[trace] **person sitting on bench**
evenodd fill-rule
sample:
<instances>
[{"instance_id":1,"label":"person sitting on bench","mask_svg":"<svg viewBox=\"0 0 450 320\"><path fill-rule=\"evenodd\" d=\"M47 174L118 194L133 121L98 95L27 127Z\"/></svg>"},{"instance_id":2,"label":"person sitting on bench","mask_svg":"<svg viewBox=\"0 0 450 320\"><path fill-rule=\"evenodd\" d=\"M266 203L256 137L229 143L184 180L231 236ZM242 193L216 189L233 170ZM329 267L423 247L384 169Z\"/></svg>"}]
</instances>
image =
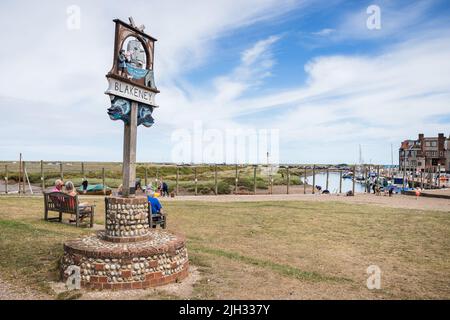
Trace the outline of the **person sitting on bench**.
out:
<instances>
[{"instance_id":1,"label":"person sitting on bench","mask_svg":"<svg viewBox=\"0 0 450 320\"><path fill-rule=\"evenodd\" d=\"M64 184L62 180L61 179L57 179L55 182L55 185L53 189L52 188L52 192L62 192L62 191Z\"/></svg>"},{"instance_id":2,"label":"person sitting on bench","mask_svg":"<svg viewBox=\"0 0 450 320\"><path fill-rule=\"evenodd\" d=\"M81 222L85 218L91 214L91 206L87 203L81 203L77 206L79 207L81 212L80 220ZM74 182L68 181L65 185L66 194L72 196L70 197L74 197L77 196L77 192L73 183ZM70 200L74 202L70 204L72 208L74 206L76 205L74 201L76 200L72 199ZM76 222L76 221L72 216L69 221L71 222Z\"/></svg>"},{"instance_id":3,"label":"person sitting on bench","mask_svg":"<svg viewBox=\"0 0 450 320\"><path fill-rule=\"evenodd\" d=\"M139 190L143 191L141 184L141 180L140 178L136 178L135 185L135 191Z\"/></svg>"},{"instance_id":4,"label":"person sitting on bench","mask_svg":"<svg viewBox=\"0 0 450 320\"><path fill-rule=\"evenodd\" d=\"M151 207L152 216L160 214L163 215L163 210L162 206L160 202L157 198L154 197L155 193L152 188L147 188L147 196L149 204Z\"/></svg>"}]
</instances>

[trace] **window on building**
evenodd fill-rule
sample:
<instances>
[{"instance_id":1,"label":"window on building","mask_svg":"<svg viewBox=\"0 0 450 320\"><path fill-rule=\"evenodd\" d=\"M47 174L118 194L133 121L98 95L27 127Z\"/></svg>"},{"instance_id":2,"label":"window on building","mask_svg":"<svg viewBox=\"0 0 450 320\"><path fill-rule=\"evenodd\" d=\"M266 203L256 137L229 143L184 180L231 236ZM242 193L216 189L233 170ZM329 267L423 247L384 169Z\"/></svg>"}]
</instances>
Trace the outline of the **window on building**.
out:
<instances>
[{"instance_id":1,"label":"window on building","mask_svg":"<svg viewBox=\"0 0 450 320\"><path fill-rule=\"evenodd\" d=\"M437 141L432 141L431 144L432 147L436 147L437 145Z\"/></svg>"}]
</instances>

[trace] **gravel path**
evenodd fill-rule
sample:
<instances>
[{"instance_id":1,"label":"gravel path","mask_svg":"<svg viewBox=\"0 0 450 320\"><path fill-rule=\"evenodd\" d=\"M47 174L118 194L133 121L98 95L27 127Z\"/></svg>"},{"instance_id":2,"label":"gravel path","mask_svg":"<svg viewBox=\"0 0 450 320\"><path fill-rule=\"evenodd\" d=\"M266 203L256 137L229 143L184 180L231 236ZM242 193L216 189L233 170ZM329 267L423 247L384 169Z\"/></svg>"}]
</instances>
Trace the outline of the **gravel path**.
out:
<instances>
[{"instance_id":1,"label":"gravel path","mask_svg":"<svg viewBox=\"0 0 450 320\"><path fill-rule=\"evenodd\" d=\"M41 293L35 291L29 288L21 287L17 285L10 282L4 280L0 274L0 300L44 300L51 299L51 297Z\"/></svg>"}]
</instances>

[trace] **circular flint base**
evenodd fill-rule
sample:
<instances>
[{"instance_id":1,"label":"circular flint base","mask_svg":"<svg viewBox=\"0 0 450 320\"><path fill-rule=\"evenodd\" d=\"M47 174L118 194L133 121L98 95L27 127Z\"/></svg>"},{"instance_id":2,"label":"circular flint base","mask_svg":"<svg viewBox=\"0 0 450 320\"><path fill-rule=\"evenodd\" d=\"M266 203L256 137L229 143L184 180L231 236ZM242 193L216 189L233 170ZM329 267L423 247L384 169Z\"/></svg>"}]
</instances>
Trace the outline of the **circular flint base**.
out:
<instances>
[{"instance_id":1,"label":"circular flint base","mask_svg":"<svg viewBox=\"0 0 450 320\"><path fill-rule=\"evenodd\" d=\"M139 289L158 286L179 281L187 277L189 262L184 237L176 235L163 231L151 231L148 240L139 242L125 243L115 243L104 240L104 232L64 243L64 255L61 262L61 271L62 277L66 282L68 275L66 271L69 266L76 266L80 267L81 286L85 288L98 289L112 289L116 290L131 289Z\"/></svg>"},{"instance_id":2,"label":"circular flint base","mask_svg":"<svg viewBox=\"0 0 450 320\"><path fill-rule=\"evenodd\" d=\"M128 237L121 237L123 236L118 237L110 236L103 232L100 232L99 237L104 240L109 242L118 243L128 243L145 241L153 239L152 238L150 231L149 233L145 235L140 236Z\"/></svg>"}]
</instances>

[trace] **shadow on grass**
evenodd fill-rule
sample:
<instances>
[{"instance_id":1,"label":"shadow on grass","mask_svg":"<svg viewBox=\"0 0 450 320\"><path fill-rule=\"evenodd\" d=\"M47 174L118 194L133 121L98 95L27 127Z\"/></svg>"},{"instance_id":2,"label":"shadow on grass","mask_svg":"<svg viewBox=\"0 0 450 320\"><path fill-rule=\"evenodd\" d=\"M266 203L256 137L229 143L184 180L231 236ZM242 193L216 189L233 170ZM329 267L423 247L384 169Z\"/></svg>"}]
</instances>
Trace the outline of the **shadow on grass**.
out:
<instances>
[{"instance_id":1,"label":"shadow on grass","mask_svg":"<svg viewBox=\"0 0 450 320\"><path fill-rule=\"evenodd\" d=\"M309 271L304 271L288 265L280 264L270 261L263 260L242 255L238 253L226 251L218 249L196 246L190 246L189 249L195 252L199 252L227 258L232 260L259 267L272 270L273 271L284 276L304 281L319 282L335 282L339 283L348 282L353 282L352 280L347 278L323 275L317 272Z\"/></svg>"},{"instance_id":2,"label":"shadow on grass","mask_svg":"<svg viewBox=\"0 0 450 320\"><path fill-rule=\"evenodd\" d=\"M59 261L62 255L63 243L67 236L59 232L36 228L32 225L21 222L8 220L0 220L0 261L0 268L4 277L9 280L15 280L20 279L22 285L31 287L47 294L53 294L48 282L59 280Z\"/></svg>"}]
</instances>

